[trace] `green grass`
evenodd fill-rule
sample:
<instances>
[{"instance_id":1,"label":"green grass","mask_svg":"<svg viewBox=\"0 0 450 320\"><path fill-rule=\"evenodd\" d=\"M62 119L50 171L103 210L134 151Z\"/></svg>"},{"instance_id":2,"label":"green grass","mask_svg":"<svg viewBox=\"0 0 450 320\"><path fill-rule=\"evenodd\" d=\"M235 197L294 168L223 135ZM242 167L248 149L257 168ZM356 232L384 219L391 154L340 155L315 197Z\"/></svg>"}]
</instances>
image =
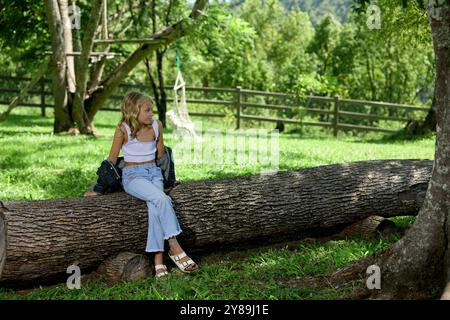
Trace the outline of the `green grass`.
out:
<instances>
[{"instance_id":1,"label":"green grass","mask_svg":"<svg viewBox=\"0 0 450 320\"><path fill-rule=\"evenodd\" d=\"M352 294L360 284L361 278L338 287L328 282L328 278L336 270L347 265L352 261L365 257L387 246L399 238L393 237L385 241L377 240L368 241L352 240L329 241L325 243L295 243L276 249L270 248L233 251L207 256L200 260L201 268L195 275L186 275L172 268L168 277L163 279L158 279L151 277L130 283L118 283L109 287L101 277L86 282L82 281L80 290L68 290L64 284L51 287L35 289L30 292L17 292L0 288L0 299L137 299L190 299L194 300L225 299L267 299L272 300L295 299L340 299Z\"/></svg>"},{"instance_id":2,"label":"green grass","mask_svg":"<svg viewBox=\"0 0 450 320\"><path fill-rule=\"evenodd\" d=\"M397 235L385 240L351 240L329 241L324 243L300 241L280 249L265 247L257 249L228 251L196 257L202 269L194 275L185 275L174 270L166 280L149 278L131 283L123 283L107 286L100 277L82 283L81 290L67 290L64 284L23 292L17 292L0 288L0 299L339 299L351 296L361 282L355 281L338 288L333 287L326 279L337 269L386 247L398 239ZM23 200L80 197L96 178L96 170L102 160L108 155L114 128L119 118L119 113L99 112L95 124L97 129L104 134L100 137L70 136L52 135L51 110L46 118L39 117L39 110L19 108L0 126L1 151L0 156L0 200ZM434 159L434 137L411 140L390 139L380 134L370 134L363 136L340 135L336 138L318 131L298 133L294 127L287 127L289 132L280 134L279 145L279 170L288 170L311 167L328 164L377 159ZM227 178L259 173L263 166L253 163L239 165L233 162L219 165L208 163L195 164L178 162L175 157L177 178L183 182L195 180ZM234 124L212 120L201 124L206 132L216 131L221 132L234 128ZM403 229L407 229L415 219L410 217L399 217L392 219ZM210 146L221 142L218 137L205 133L205 145ZM165 132L165 142L169 147L176 144L169 127Z\"/></svg>"},{"instance_id":3,"label":"green grass","mask_svg":"<svg viewBox=\"0 0 450 320\"><path fill-rule=\"evenodd\" d=\"M104 135L96 138L81 136L61 136L52 134L52 117L40 118L38 110L19 108L0 126L1 151L0 156L0 182L2 186L0 193L0 199L6 200L33 199L46 199L70 197L80 197L96 178L96 170L100 163L109 153L115 124L119 121L119 114L114 112L100 112L96 119L95 126ZM434 159L434 137L414 141L388 140L381 136L372 134L365 137L340 136L336 138L323 134L312 135L293 133L281 133L279 141L279 170L290 170L311 167L328 164L377 159ZM215 164L208 160L194 166L190 161L175 158L177 179L184 181L226 178L260 173L263 166L256 163L249 163L240 166L234 162ZM225 126L222 122L203 122L203 130L224 132L234 126ZM208 148L212 145L217 145L218 137L205 134L204 156L207 160L209 155ZM172 147L176 146L169 127L165 132L165 144ZM231 152L237 152L235 147Z\"/></svg>"}]
</instances>

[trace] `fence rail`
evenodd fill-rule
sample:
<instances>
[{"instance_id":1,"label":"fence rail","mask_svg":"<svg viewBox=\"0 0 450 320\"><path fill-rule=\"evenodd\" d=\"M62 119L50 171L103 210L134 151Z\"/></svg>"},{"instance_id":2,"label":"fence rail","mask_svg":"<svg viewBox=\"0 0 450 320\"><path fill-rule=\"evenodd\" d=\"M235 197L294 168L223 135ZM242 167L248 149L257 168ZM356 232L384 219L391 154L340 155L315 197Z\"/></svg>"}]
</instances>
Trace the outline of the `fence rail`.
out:
<instances>
[{"instance_id":1,"label":"fence rail","mask_svg":"<svg viewBox=\"0 0 450 320\"><path fill-rule=\"evenodd\" d=\"M240 87L230 88L186 87L186 92L203 92L204 96L217 93L231 95L231 100L187 98L187 103L214 105L222 105L233 110L237 129L241 128L241 121L248 120L294 124L305 126L316 126L332 129L335 137L340 130L391 132L396 131L394 129L363 125L357 125L344 122L342 118L353 118L374 121L382 120L389 121L405 122L415 120L411 113L416 111L427 112L429 107L375 101L344 99L338 97L308 96L306 107L294 102L286 103L293 98L290 94L275 92L267 92L244 89ZM36 96L40 98L38 103L20 101L18 105L28 107L40 107L42 116L46 115L46 109L54 106L49 103L47 97L53 96L50 89L51 79L41 79L33 89L29 91L29 97ZM383 107L405 111L407 117L389 116L351 111L341 109L342 105L358 106ZM0 86L0 104L7 104L11 103L1 93L5 93L10 95L19 93L20 82L32 80L26 77L0 76L0 81L14 81L14 88ZM279 113L284 111L294 113L293 117L267 117L244 112L250 108L275 110ZM246 101L250 98L261 97L279 99L283 99L283 103L258 103ZM227 113L207 112L189 112L190 116L207 117L226 117ZM133 84L122 84L118 87L127 91L132 89L143 90L149 90L149 85ZM308 104L314 102L331 104L330 108L309 108ZM304 119L304 115L315 115L321 116L321 121L308 121ZM123 97L119 95L111 95L108 100L119 101ZM104 107L100 110L111 111L119 111L119 108ZM173 98L167 97L167 102L173 102ZM165 86L166 90L171 90L172 86Z\"/></svg>"}]
</instances>

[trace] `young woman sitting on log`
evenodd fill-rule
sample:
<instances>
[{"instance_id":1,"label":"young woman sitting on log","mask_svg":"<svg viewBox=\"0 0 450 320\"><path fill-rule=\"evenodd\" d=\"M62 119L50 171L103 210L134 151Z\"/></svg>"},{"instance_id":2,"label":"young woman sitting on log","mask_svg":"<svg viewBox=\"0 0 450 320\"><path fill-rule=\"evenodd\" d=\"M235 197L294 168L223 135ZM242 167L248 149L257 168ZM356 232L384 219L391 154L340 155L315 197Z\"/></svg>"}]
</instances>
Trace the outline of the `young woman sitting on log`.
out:
<instances>
[{"instance_id":1,"label":"young woman sitting on log","mask_svg":"<svg viewBox=\"0 0 450 320\"><path fill-rule=\"evenodd\" d=\"M159 159L164 153L163 130L162 123L158 120L154 120L152 111L153 101L149 96L136 92L130 92L125 96L122 107L122 118L115 131L113 141L108 160L115 165L121 149L125 160L122 172L122 182L125 192L146 202L148 209L148 230L146 252L154 252L155 273L158 278L167 274L167 267L163 264L164 240L168 240L169 248L168 255L180 270L184 272L191 272L198 269L198 265L190 258L186 254L177 241L176 236L182 232L172 205L172 199L163 192L163 177L160 168L156 165L155 158L156 151Z\"/></svg>"}]
</instances>

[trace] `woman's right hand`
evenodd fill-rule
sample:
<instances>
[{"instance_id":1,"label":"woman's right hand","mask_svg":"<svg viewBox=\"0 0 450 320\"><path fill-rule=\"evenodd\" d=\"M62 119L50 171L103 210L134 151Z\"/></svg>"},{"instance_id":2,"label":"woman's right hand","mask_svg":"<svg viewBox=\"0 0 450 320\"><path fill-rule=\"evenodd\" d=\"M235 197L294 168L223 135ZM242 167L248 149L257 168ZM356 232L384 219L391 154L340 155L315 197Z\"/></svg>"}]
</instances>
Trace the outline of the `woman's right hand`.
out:
<instances>
[{"instance_id":1,"label":"woman's right hand","mask_svg":"<svg viewBox=\"0 0 450 320\"><path fill-rule=\"evenodd\" d=\"M88 191L84 193L84 197L89 197L98 195L101 194L94 191Z\"/></svg>"}]
</instances>

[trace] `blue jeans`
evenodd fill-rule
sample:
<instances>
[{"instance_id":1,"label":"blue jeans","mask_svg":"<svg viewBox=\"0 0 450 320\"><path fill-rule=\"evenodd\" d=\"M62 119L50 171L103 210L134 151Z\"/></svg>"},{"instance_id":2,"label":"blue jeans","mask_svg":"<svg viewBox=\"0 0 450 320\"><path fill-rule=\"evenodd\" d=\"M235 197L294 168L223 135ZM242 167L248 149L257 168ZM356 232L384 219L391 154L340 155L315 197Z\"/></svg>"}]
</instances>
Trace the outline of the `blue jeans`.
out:
<instances>
[{"instance_id":1,"label":"blue jeans","mask_svg":"<svg viewBox=\"0 0 450 320\"><path fill-rule=\"evenodd\" d=\"M163 177L160 168L154 163L144 163L144 164L129 166L123 168L122 182L125 192L146 202L148 209L148 228L146 252L159 252L164 251L164 240L177 235L182 232L172 204L172 199L163 192Z\"/></svg>"}]
</instances>

